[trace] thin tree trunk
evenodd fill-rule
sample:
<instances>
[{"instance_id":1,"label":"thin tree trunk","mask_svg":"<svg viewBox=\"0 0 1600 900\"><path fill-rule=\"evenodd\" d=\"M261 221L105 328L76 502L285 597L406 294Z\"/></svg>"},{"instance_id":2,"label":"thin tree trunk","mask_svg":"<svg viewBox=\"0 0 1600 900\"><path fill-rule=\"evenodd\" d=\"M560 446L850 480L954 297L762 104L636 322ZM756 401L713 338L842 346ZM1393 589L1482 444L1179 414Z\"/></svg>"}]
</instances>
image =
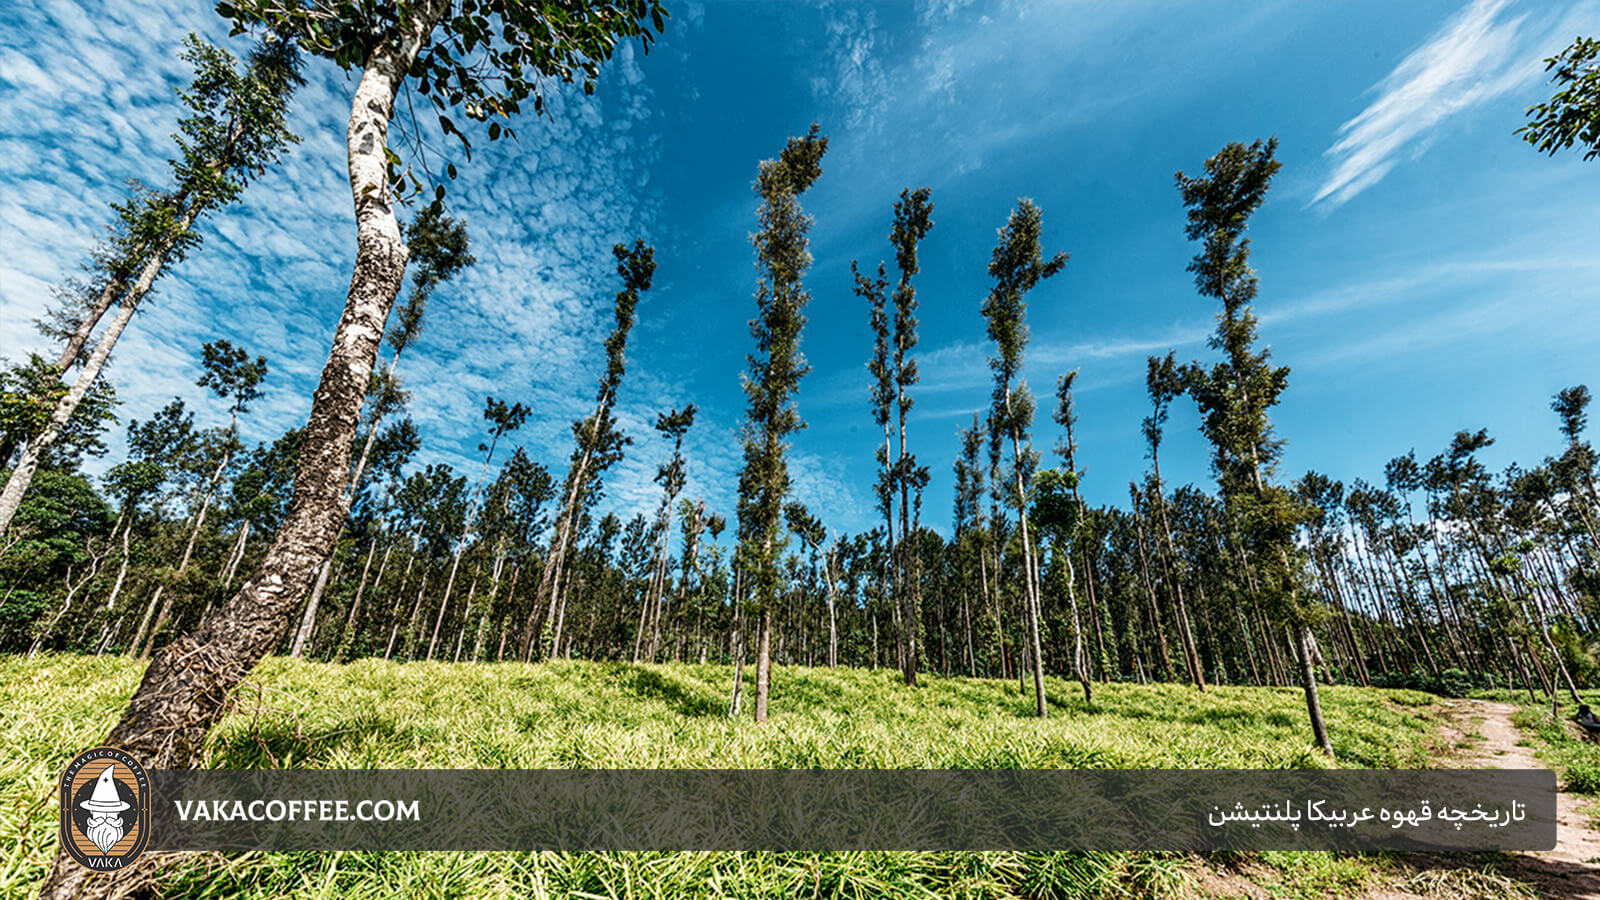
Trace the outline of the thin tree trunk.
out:
<instances>
[{"instance_id":1,"label":"thin tree trunk","mask_svg":"<svg viewBox=\"0 0 1600 900\"><path fill-rule=\"evenodd\" d=\"M229 560L224 573L224 592L231 587L231 583L236 574L237 568L242 561L251 528L250 520L244 519L241 525L235 549Z\"/></svg>"},{"instance_id":2,"label":"thin tree trunk","mask_svg":"<svg viewBox=\"0 0 1600 900\"><path fill-rule=\"evenodd\" d=\"M90 567L74 585L71 579L71 570L68 571L65 594L61 608L45 627L39 632L31 643L27 654L29 658L36 656L53 633L56 626L71 608L74 599L78 592L98 575L101 563L109 548L96 555L86 547L86 551L91 557ZM112 539L114 541L117 525L114 525Z\"/></svg>"},{"instance_id":3,"label":"thin tree trunk","mask_svg":"<svg viewBox=\"0 0 1600 900\"><path fill-rule=\"evenodd\" d=\"M186 208L159 244L122 301L116 314L84 363L73 385L57 403L44 429L27 442L18 461L0 494L0 537L6 534L45 451L55 441L102 371L116 343L138 309L140 302L153 285L177 241L188 232L199 212L198 206Z\"/></svg>"},{"instance_id":4,"label":"thin tree trunk","mask_svg":"<svg viewBox=\"0 0 1600 900\"><path fill-rule=\"evenodd\" d=\"M353 636L352 629L359 613L372 561L375 554L377 540L375 538L371 543L356 595L353 600L339 638L333 657L335 662L343 662L350 641ZM392 546L387 548L377 575L377 580L381 581L384 568L387 564Z\"/></svg>"},{"instance_id":5,"label":"thin tree trunk","mask_svg":"<svg viewBox=\"0 0 1600 900\"><path fill-rule=\"evenodd\" d=\"M553 622L559 623L564 613L564 608L558 609L559 588L578 515L578 503L586 493L585 482L592 457L592 446L586 446L585 451L571 473L566 496L547 555L535 601L535 611L548 601L549 608L544 620L535 625L531 616L523 656L524 661L530 661L536 649L541 649L543 628ZM602 396L593 416L588 445L592 445L596 438L601 421L609 407L609 398ZM560 641L559 624L552 636L549 658L554 658Z\"/></svg>"},{"instance_id":6,"label":"thin tree trunk","mask_svg":"<svg viewBox=\"0 0 1600 900\"><path fill-rule=\"evenodd\" d=\"M54 368L59 373L65 373L78 359L92 332L126 286L125 280L118 278L107 279L96 295L96 299L76 326L73 334L69 338L55 364ZM141 241L138 249L144 249ZM0 458L0 464L5 460Z\"/></svg>"},{"instance_id":7,"label":"thin tree trunk","mask_svg":"<svg viewBox=\"0 0 1600 900\"><path fill-rule=\"evenodd\" d=\"M825 574L827 579L827 599L828 607L829 639L827 663L828 667L832 668L838 666L838 634L836 608L836 580L833 568L835 555L837 551L838 541L837 536L834 541L834 546L824 559Z\"/></svg>"},{"instance_id":8,"label":"thin tree trunk","mask_svg":"<svg viewBox=\"0 0 1600 900\"><path fill-rule=\"evenodd\" d=\"M1066 578L1071 620L1074 634L1073 656L1075 672L1082 685L1086 704L1092 704L1092 688L1086 664L1082 622L1080 617L1075 587L1075 569L1069 548L1062 548L1057 551L1067 568Z\"/></svg>"},{"instance_id":9,"label":"thin tree trunk","mask_svg":"<svg viewBox=\"0 0 1600 900\"><path fill-rule=\"evenodd\" d=\"M319 603L331 575L333 559L331 555L320 568L313 589L304 609L293 641L290 653L291 658L301 658L314 626Z\"/></svg>"},{"instance_id":10,"label":"thin tree trunk","mask_svg":"<svg viewBox=\"0 0 1600 900\"><path fill-rule=\"evenodd\" d=\"M1036 714L1042 719L1049 714L1044 684L1040 630L1041 605L1039 595L1038 573L1031 544L1021 470L1022 460L1019 436L1014 429L1011 435L1015 473L1015 487L1017 495L1019 520L1024 557L1028 636L1035 693ZM1005 395L1008 413L1010 395L1009 389Z\"/></svg>"},{"instance_id":11,"label":"thin tree trunk","mask_svg":"<svg viewBox=\"0 0 1600 900\"><path fill-rule=\"evenodd\" d=\"M130 535L133 522L130 516L130 521L123 531L121 560L117 575L104 607L105 615L109 617L110 613L114 611L116 603L124 585L130 562Z\"/></svg>"},{"instance_id":12,"label":"thin tree trunk","mask_svg":"<svg viewBox=\"0 0 1600 900\"><path fill-rule=\"evenodd\" d=\"M1101 612L1094 579L1093 560L1085 547L1083 551L1083 568L1090 612L1091 623L1095 635L1097 651L1096 668L1099 680L1106 682L1110 680L1110 674L1107 670L1109 666L1109 659L1103 629Z\"/></svg>"},{"instance_id":13,"label":"thin tree trunk","mask_svg":"<svg viewBox=\"0 0 1600 900\"><path fill-rule=\"evenodd\" d=\"M735 557L735 581L733 597L734 610L732 632L730 636L730 653L734 660L734 676L730 699L729 713L730 717L737 717L741 710L743 685L744 651L742 568Z\"/></svg>"},{"instance_id":14,"label":"thin tree trunk","mask_svg":"<svg viewBox=\"0 0 1600 900\"><path fill-rule=\"evenodd\" d=\"M425 568L411 612L407 619L407 628L406 641L403 654L408 660L415 659L416 646L419 636L419 626L421 610L428 582L429 574Z\"/></svg>"},{"instance_id":15,"label":"thin tree trunk","mask_svg":"<svg viewBox=\"0 0 1600 900\"><path fill-rule=\"evenodd\" d=\"M768 703L770 686L771 666L772 611L764 607L760 613L756 664L757 668L755 706L755 721L759 724L766 723L768 716Z\"/></svg>"},{"instance_id":16,"label":"thin tree trunk","mask_svg":"<svg viewBox=\"0 0 1600 900\"><path fill-rule=\"evenodd\" d=\"M1206 684L1194 639L1178 569L1179 563L1167 513L1157 454L1152 451L1152 461L1155 480L1155 502L1162 538L1157 552L1162 552L1164 563L1172 583L1172 591L1176 606L1179 634L1191 679L1199 691L1204 692Z\"/></svg>"},{"instance_id":17,"label":"thin tree trunk","mask_svg":"<svg viewBox=\"0 0 1600 900\"><path fill-rule=\"evenodd\" d=\"M1145 546L1143 521L1136 504L1132 514L1137 528L1137 544L1140 562L1140 568L1152 624L1157 640L1163 680L1171 681L1173 676L1169 650L1164 627L1156 600L1154 585L1150 575Z\"/></svg>"},{"instance_id":18,"label":"thin tree trunk","mask_svg":"<svg viewBox=\"0 0 1600 900\"><path fill-rule=\"evenodd\" d=\"M1334 752L1322 714L1314 666L1319 658L1314 637L1309 625L1301 624L1299 630L1299 651L1302 682L1315 740L1321 751L1332 758Z\"/></svg>"},{"instance_id":19,"label":"thin tree trunk","mask_svg":"<svg viewBox=\"0 0 1600 900\"><path fill-rule=\"evenodd\" d=\"M414 539L411 548L407 554L407 564L395 593L390 617L391 623L391 633L387 642L384 657L386 661L390 659L397 636L401 619L400 614L406 587L409 582L409 575L415 560L417 546Z\"/></svg>"},{"instance_id":20,"label":"thin tree trunk","mask_svg":"<svg viewBox=\"0 0 1600 900\"><path fill-rule=\"evenodd\" d=\"M443 620L449 603L460 561L465 549L465 542L464 537L458 545L457 550L453 557L447 582L429 644L426 659L432 660L437 644Z\"/></svg>"}]
</instances>

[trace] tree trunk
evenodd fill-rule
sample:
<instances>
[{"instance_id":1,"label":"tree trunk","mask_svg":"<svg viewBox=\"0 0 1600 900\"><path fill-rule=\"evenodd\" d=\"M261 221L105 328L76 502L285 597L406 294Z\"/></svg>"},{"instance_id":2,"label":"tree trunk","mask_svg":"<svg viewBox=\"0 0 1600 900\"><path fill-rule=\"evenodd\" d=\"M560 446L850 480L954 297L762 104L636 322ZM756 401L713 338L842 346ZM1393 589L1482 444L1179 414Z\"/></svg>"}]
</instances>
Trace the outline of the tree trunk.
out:
<instances>
[{"instance_id":1,"label":"tree trunk","mask_svg":"<svg viewBox=\"0 0 1600 900\"><path fill-rule=\"evenodd\" d=\"M415 658L415 646L418 633L418 625L420 613L430 574L427 570L426 563L412 610L406 620L406 640L401 654L409 660ZM392 632L390 642L394 643L394 636ZM389 659L389 654L386 649L385 659ZM400 623L397 621L395 627L397 631Z\"/></svg>"},{"instance_id":2,"label":"tree trunk","mask_svg":"<svg viewBox=\"0 0 1600 900\"><path fill-rule=\"evenodd\" d=\"M608 397L602 397L593 416L587 448L569 474L570 482L562 509L558 517L546 559L524 642L523 661L531 661L535 650L542 650L543 628L561 620L565 610L559 608L560 586L581 500L586 493L585 481L592 456L592 446L596 439L601 420L609 408ZM554 659L560 639L559 625L555 625L548 657ZM548 609L542 621L534 623L534 614L547 603Z\"/></svg>"},{"instance_id":3,"label":"tree trunk","mask_svg":"<svg viewBox=\"0 0 1600 900\"><path fill-rule=\"evenodd\" d=\"M121 560L117 575L104 607L104 613L108 617L114 609L126 579L130 561L130 535L133 521L131 516L130 520L123 532ZM84 630L87 634L87 622Z\"/></svg>"},{"instance_id":4,"label":"tree trunk","mask_svg":"<svg viewBox=\"0 0 1600 900\"><path fill-rule=\"evenodd\" d=\"M1019 436L1014 430L1011 435L1014 454L1015 477L1021 539L1024 558L1028 637L1035 696L1036 713L1041 719L1048 716L1048 708L1044 682L1040 628L1041 604L1039 594L1038 572L1031 543L1021 471L1022 460ZM1006 399L1009 412L1009 390Z\"/></svg>"},{"instance_id":5,"label":"tree trunk","mask_svg":"<svg viewBox=\"0 0 1600 900\"><path fill-rule=\"evenodd\" d=\"M243 559L251 527L250 521L246 519L241 524L235 550L230 556L229 560L224 572L224 592L231 587L231 583L236 574L238 566Z\"/></svg>"},{"instance_id":6,"label":"tree trunk","mask_svg":"<svg viewBox=\"0 0 1600 900\"><path fill-rule=\"evenodd\" d=\"M1056 551L1067 567L1066 575L1070 614L1074 635L1073 659L1075 672L1083 688L1086 704L1092 704L1092 688L1086 664L1082 622L1080 618L1075 586L1075 569L1069 549L1062 547Z\"/></svg>"},{"instance_id":7,"label":"tree trunk","mask_svg":"<svg viewBox=\"0 0 1600 900\"><path fill-rule=\"evenodd\" d=\"M314 626L319 603L330 577L333 559L331 554L320 568L310 596L301 617L290 651L290 656L297 659L302 657Z\"/></svg>"},{"instance_id":8,"label":"tree trunk","mask_svg":"<svg viewBox=\"0 0 1600 900\"><path fill-rule=\"evenodd\" d=\"M438 641L442 624L451 596L460 561L465 549L465 539L463 538L454 554L446 585L428 647L426 659L432 660Z\"/></svg>"},{"instance_id":9,"label":"tree trunk","mask_svg":"<svg viewBox=\"0 0 1600 900\"><path fill-rule=\"evenodd\" d=\"M115 302L117 297L125 287L125 282L117 277L106 281L101 287L92 305L86 311L84 316L76 325L74 333L70 336L54 366L58 373L63 373L78 360L83 348L100 320ZM139 249L143 249L143 242L139 242ZM0 457L0 463L4 462L4 457Z\"/></svg>"},{"instance_id":10,"label":"tree trunk","mask_svg":"<svg viewBox=\"0 0 1600 900\"><path fill-rule=\"evenodd\" d=\"M772 613L770 608L764 607L760 612L758 637L757 641L755 715L755 720L758 724L765 723L768 717L768 703L770 684L771 662Z\"/></svg>"},{"instance_id":11,"label":"tree trunk","mask_svg":"<svg viewBox=\"0 0 1600 900\"><path fill-rule=\"evenodd\" d=\"M829 640L827 662L828 667L832 668L838 666L838 635L836 609L836 580L833 567L838 541L836 537L832 548L824 559L825 573L827 580L827 593L829 632Z\"/></svg>"},{"instance_id":12,"label":"tree trunk","mask_svg":"<svg viewBox=\"0 0 1600 900\"><path fill-rule=\"evenodd\" d=\"M1322 714L1314 666L1318 659L1315 640L1309 624L1301 624L1299 628L1299 651L1302 683L1315 740L1322 752L1332 758L1334 752Z\"/></svg>"},{"instance_id":13,"label":"tree trunk","mask_svg":"<svg viewBox=\"0 0 1600 900\"><path fill-rule=\"evenodd\" d=\"M1136 505L1133 515L1137 529L1137 545L1139 553L1141 575L1145 588L1145 593L1153 629L1157 638L1163 680L1172 681L1172 670L1169 647L1156 599L1154 586L1150 576L1145 547L1143 520Z\"/></svg>"},{"instance_id":14,"label":"tree trunk","mask_svg":"<svg viewBox=\"0 0 1600 900\"><path fill-rule=\"evenodd\" d=\"M116 315L87 359L72 386L56 405L48 422L41 433L29 440L0 495L0 537L6 534L45 451L57 438L102 371L115 345L137 310L140 302L153 285L175 244L190 228L199 212L198 208L191 206L184 211L156 249L123 299Z\"/></svg>"},{"instance_id":15,"label":"tree trunk","mask_svg":"<svg viewBox=\"0 0 1600 900\"><path fill-rule=\"evenodd\" d=\"M1099 680L1106 682L1110 680L1109 661L1099 600L1095 585L1093 559L1085 547L1083 553L1083 567L1091 622L1095 635L1097 651L1097 672Z\"/></svg>"},{"instance_id":16,"label":"tree trunk","mask_svg":"<svg viewBox=\"0 0 1600 900\"><path fill-rule=\"evenodd\" d=\"M292 658L300 658L313 631L317 611L329 580L333 558L331 554L319 574L294 641L291 651ZM369 426L358 461L346 487L346 508L352 503L374 446L381 420L381 406ZM387 369L387 377L392 378L396 369L401 350L396 350ZM341 522L340 532L334 541L337 547L338 537L342 537L345 523Z\"/></svg>"},{"instance_id":17,"label":"tree trunk","mask_svg":"<svg viewBox=\"0 0 1600 900\"><path fill-rule=\"evenodd\" d=\"M1165 500L1157 455L1152 450L1152 461L1155 480L1155 503L1163 539L1157 550L1163 554L1164 564L1172 583L1172 591L1176 606L1179 635L1192 682L1201 693L1206 689L1205 679L1195 642L1178 569L1179 563L1165 506Z\"/></svg>"},{"instance_id":18,"label":"tree trunk","mask_svg":"<svg viewBox=\"0 0 1600 900\"><path fill-rule=\"evenodd\" d=\"M98 575L100 567L105 555L109 554L109 544L115 541L117 532L121 521L113 525L113 533L106 549L99 554L95 554L92 549L92 537L86 547L86 551L91 559L89 568L76 583L72 583L71 570L69 566L66 584L67 589L61 607L46 626L40 630L31 643L27 654L29 658L36 656L49 640L56 627L70 610L75 596Z\"/></svg>"},{"instance_id":19,"label":"tree trunk","mask_svg":"<svg viewBox=\"0 0 1600 900\"><path fill-rule=\"evenodd\" d=\"M733 598L733 627L729 643L730 654L734 661L734 675L730 698L729 713L730 717L737 717L741 710L743 686L744 649L742 570L735 555L735 580Z\"/></svg>"},{"instance_id":20,"label":"tree trunk","mask_svg":"<svg viewBox=\"0 0 1600 900\"><path fill-rule=\"evenodd\" d=\"M180 576L186 571L205 521L215 488L231 456L231 452L226 453L209 483L184 550L176 575ZM168 594L139 654L140 659L149 657L153 649L156 638L169 621L173 598ZM229 435L234 430L230 426ZM162 588L158 587L158 596Z\"/></svg>"},{"instance_id":21,"label":"tree trunk","mask_svg":"<svg viewBox=\"0 0 1600 900\"><path fill-rule=\"evenodd\" d=\"M299 459L290 511L260 565L228 602L155 656L122 716L105 739L153 769L187 768L199 764L207 731L222 714L230 693L282 639L297 603L332 550L339 528L348 511L344 491L358 416L390 308L403 283L407 252L388 192L385 155L387 131L397 91L419 48L446 8L444 0L420 0L399 33L370 56L354 96L348 132L348 168L358 232L357 255L346 304L312 406ZM40 893L46 899L109 891L110 884L92 882L94 875L59 852ZM150 852L133 866L153 873L169 855Z\"/></svg>"},{"instance_id":22,"label":"tree trunk","mask_svg":"<svg viewBox=\"0 0 1600 900\"><path fill-rule=\"evenodd\" d=\"M338 662L344 661L348 647L353 637L353 631L360 609L367 582L368 575L376 548L377 539L373 539L363 570L357 593L354 597L333 656L333 661ZM391 545L386 550L376 578L380 583L392 549Z\"/></svg>"}]
</instances>

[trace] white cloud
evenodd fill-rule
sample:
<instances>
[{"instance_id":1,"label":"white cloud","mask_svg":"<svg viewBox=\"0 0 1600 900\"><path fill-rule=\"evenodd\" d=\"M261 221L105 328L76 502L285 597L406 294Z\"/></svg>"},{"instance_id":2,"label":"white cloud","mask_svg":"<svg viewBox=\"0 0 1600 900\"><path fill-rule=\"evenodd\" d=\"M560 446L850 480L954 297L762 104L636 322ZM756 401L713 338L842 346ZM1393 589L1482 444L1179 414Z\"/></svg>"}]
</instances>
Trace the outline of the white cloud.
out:
<instances>
[{"instance_id":1,"label":"white cloud","mask_svg":"<svg viewBox=\"0 0 1600 900\"><path fill-rule=\"evenodd\" d=\"M810 80L814 96L832 99L843 114L842 123L851 128L875 126L874 111L888 105L891 100L889 81L875 49L880 40L875 11L870 7L836 9L824 4L827 40L827 68Z\"/></svg>"},{"instance_id":2,"label":"white cloud","mask_svg":"<svg viewBox=\"0 0 1600 900\"><path fill-rule=\"evenodd\" d=\"M1325 154L1334 160L1333 168L1310 202L1336 208L1381 180L1408 151L1413 157L1423 153L1436 129L1452 116L1502 95L1539 72L1538 57L1528 52L1522 26L1526 17L1503 18L1506 0L1477 0L1446 23L1372 89L1379 95L1370 105L1339 128L1339 138Z\"/></svg>"},{"instance_id":3,"label":"white cloud","mask_svg":"<svg viewBox=\"0 0 1600 900\"><path fill-rule=\"evenodd\" d=\"M559 477L572 443L567 427L591 399L617 279L611 244L652 237L657 193L642 187L660 145L651 86L639 80L639 58L622 51L596 97L565 89L549 98L549 117L522 116L516 142L477 140L470 165L453 141L443 139L424 104L417 109L429 168L442 169L441 150L455 160L463 176L450 189L450 212L467 221L478 263L433 299L421 340L399 365L426 448L417 463L448 462L476 475L485 394L531 403L537 416L518 438ZM129 177L163 185L180 107L173 91L191 75L176 53L189 28L241 54L249 38L226 39L227 24L202 0L172 6L147 0L117 0L104 7L57 0L7 14L0 55L0 244L8 248L0 262L0 352L13 359L43 346L30 324L51 301L50 287L75 274L110 217L109 202L126 197ZM119 343L109 378L118 386L121 419L145 418L175 395L185 398L203 424L216 424L226 413L197 386L199 344L224 337L268 358L272 368L262 397L242 425L246 441L267 441L304 422L349 279L354 243L343 134L355 76L314 58L293 104L292 127L305 140L247 190L241 203L217 213L201 227L205 244L165 275ZM107 436L113 456L89 467L92 473L116 461L122 451L120 429Z\"/></svg>"}]
</instances>

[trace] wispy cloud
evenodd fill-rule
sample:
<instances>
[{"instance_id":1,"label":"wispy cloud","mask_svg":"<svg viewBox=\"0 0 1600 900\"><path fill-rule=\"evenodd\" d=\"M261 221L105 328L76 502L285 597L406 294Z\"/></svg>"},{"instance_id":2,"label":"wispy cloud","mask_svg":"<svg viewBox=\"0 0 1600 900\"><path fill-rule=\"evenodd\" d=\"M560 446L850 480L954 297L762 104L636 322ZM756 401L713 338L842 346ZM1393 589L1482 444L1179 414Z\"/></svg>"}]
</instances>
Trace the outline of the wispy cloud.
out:
<instances>
[{"instance_id":1,"label":"wispy cloud","mask_svg":"<svg viewBox=\"0 0 1600 900\"><path fill-rule=\"evenodd\" d=\"M548 96L550 116L522 122L518 141L482 147L453 188L450 211L468 223L478 264L435 296L421 340L399 366L412 398L409 412L427 437L419 463L447 462L476 477L484 395L531 401L540 413L522 435L535 457L560 472L571 444L568 423L588 409L618 281L609 247L655 231L656 191L647 184L659 141L653 90L644 81L631 45L621 46L596 97L563 88ZM247 39L226 39L227 24L199 0L172 9L153 0L120 0L92 13L73 1L8 12L0 64L0 105L7 125L0 149L0 240L8 249L0 263L0 351L13 360L42 345L28 324L49 304L51 286L74 274L108 217L107 202L125 196L128 177L161 183L179 109L173 90L191 75L173 52L190 26L239 53L249 49ZM176 395L185 399L207 425L226 414L195 385L199 344L224 336L268 357L273 369L261 398L242 425L246 441L267 441L303 423L347 282L352 246L343 134L353 81L322 60L309 60L291 122L304 141L248 190L241 202L206 221L204 246L168 273L119 344L113 372L125 419L143 418ZM431 151L452 149L425 115L419 129ZM87 467L92 475L121 456L120 435L111 435L112 455Z\"/></svg>"},{"instance_id":2,"label":"wispy cloud","mask_svg":"<svg viewBox=\"0 0 1600 900\"><path fill-rule=\"evenodd\" d=\"M1378 98L1339 128L1339 138L1325 154L1334 159L1334 167L1311 201L1334 209L1380 181L1409 150L1413 158L1425 151L1437 128L1449 118L1503 94L1538 72L1537 59L1525 51L1523 16L1503 17L1506 0L1479 0L1455 15L1374 87Z\"/></svg>"},{"instance_id":3,"label":"wispy cloud","mask_svg":"<svg viewBox=\"0 0 1600 900\"><path fill-rule=\"evenodd\" d=\"M843 123L854 129L868 123L870 112L891 101L889 85L880 58L873 52L880 36L875 9L848 7L836 9L825 3L828 71L816 74L811 80L812 93L819 98L830 98L843 113Z\"/></svg>"}]
</instances>

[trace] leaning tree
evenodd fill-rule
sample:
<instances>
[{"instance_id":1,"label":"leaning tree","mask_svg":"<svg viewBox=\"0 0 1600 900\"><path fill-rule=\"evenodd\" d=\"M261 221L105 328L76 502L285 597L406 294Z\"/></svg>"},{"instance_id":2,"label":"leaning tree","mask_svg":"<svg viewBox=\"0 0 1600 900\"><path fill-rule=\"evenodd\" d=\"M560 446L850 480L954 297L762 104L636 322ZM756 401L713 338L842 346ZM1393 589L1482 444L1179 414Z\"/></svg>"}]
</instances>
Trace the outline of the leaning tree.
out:
<instances>
[{"instance_id":1,"label":"leaning tree","mask_svg":"<svg viewBox=\"0 0 1600 900\"><path fill-rule=\"evenodd\" d=\"M442 131L467 141L448 114L456 110L487 125L491 141L510 132L498 119L519 113L526 102L542 113L549 85L577 83L592 93L603 66L622 40L637 39L645 50L664 27L665 10L658 0L507 2L500 0L420 0L410 3L278 0L230 0L217 8L241 30L258 27L293 38L306 51L360 71L347 126L347 168L356 225L356 256L345 305L312 404L298 462L290 511L257 569L230 600L156 655L124 712L106 739L156 768L184 768L198 762L208 729L221 715L230 692L284 636L296 607L331 551L347 511L349 463L363 400L391 307L402 286L408 254L396 210L406 181L417 187L421 182L388 145L399 90L408 81L435 106ZM41 893L45 896L73 896L86 889L87 872L60 853ZM160 854L149 854L138 865L147 876L160 865Z\"/></svg>"},{"instance_id":2,"label":"leaning tree","mask_svg":"<svg viewBox=\"0 0 1600 900\"><path fill-rule=\"evenodd\" d=\"M1296 532L1308 513L1292 494L1273 481L1283 442L1274 437L1269 414L1287 384L1288 368L1271 365L1269 349L1257 349L1257 321L1252 304L1258 293L1258 279L1249 264L1250 240L1244 236L1250 216L1258 209L1280 164L1275 160L1276 138L1250 144L1230 143L1204 163L1204 175L1190 177L1181 172L1174 176L1187 211L1186 237L1202 246L1189 265L1199 294L1220 301L1222 307L1210 345L1225 357L1208 370L1198 363L1183 367L1182 381L1202 413L1201 429L1213 446L1212 462L1231 522L1250 552L1251 563L1259 568L1258 584L1277 617L1295 630L1302 686L1316 743L1329 756L1333 751L1321 710L1314 667L1320 657L1311 627L1318 611L1300 581L1300 568L1294 561Z\"/></svg>"},{"instance_id":3,"label":"leaning tree","mask_svg":"<svg viewBox=\"0 0 1600 900\"><path fill-rule=\"evenodd\" d=\"M178 93L189 114L179 123L178 157L170 161L175 184L167 191L136 187L134 198L113 205L117 219L89 267L90 281L66 290L67 302L44 329L63 338L63 347L47 380L52 385L76 364L78 372L58 395L47 420L28 439L0 496L0 537L7 531L34 474L52 443L59 439L82 404L89 398L119 339L161 275L199 246L201 237L194 227L209 214L238 200L247 184L299 139L287 128L287 106L300 81L298 51L279 35L271 34L253 50L242 69L230 53L190 35L182 56L194 66L195 76L188 89ZM116 311L87 355L83 352L96 327L113 306ZM0 466L9 460L15 449L0 446Z\"/></svg>"}]
</instances>

